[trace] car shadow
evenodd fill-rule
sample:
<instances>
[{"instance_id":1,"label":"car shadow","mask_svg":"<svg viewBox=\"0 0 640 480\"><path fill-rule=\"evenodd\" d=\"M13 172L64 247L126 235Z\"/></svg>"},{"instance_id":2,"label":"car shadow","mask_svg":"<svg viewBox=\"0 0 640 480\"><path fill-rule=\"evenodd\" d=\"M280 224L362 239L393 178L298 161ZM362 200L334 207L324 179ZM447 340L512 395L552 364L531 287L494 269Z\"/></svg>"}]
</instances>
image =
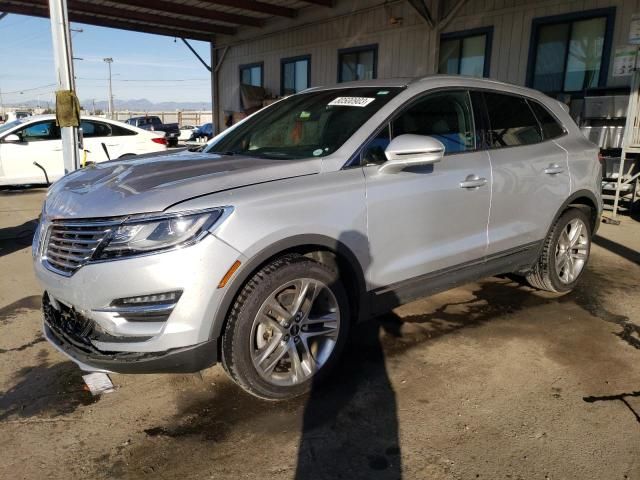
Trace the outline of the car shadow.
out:
<instances>
[{"instance_id":1,"label":"car shadow","mask_svg":"<svg viewBox=\"0 0 640 480\"><path fill-rule=\"evenodd\" d=\"M22 368L13 375L14 385L6 391L0 391L0 422L4 421L11 417L25 418L45 416L51 418L70 414L80 406L94 403L98 397L92 397L90 393L84 389L84 383L76 365L70 361L52 364L47 361L48 351L43 349L39 355L41 363L37 365ZM37 343L41 340L37 339L33 343Z\"/></svg>"},{"instance_id":2,"label":"car shadow","mask_svg":"<svg viewBox=\"0 0 640 480\"><path fill-rule=\"evenodd\" d=\"M33 219L27 221L20 225L11 227L0 228L0 257L8 255L14 252L30 246L32 241L35 230L38 224L38 219Z\"/></svg>"},{"instance_id":3,"label":"car shadow","mask_svg":"<svg viewBox=\"0 0 640 480\"><path fill-rule=\"evenodd\" d=\"M601 236L595 236L593 239L593 243L619 256L639 265L640 265L640 252L621 244Z\"/></svg>"}]
</instances>

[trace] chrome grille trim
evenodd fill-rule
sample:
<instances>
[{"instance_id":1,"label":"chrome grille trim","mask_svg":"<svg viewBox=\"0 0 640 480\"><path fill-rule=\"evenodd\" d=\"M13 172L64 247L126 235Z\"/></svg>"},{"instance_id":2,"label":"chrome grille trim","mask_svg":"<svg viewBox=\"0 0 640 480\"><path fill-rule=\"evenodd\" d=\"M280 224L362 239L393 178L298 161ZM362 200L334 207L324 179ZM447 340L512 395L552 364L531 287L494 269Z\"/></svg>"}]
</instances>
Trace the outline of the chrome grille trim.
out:
<instances>
[{"instance_id":1,"label":"chrome grille trim","mask_svg":"<svg viewBox=\"0 0 640 480\"><path fill-rule=\"evenodd\" d=\"M122 219L115 221L89 221L83 222L75 221L71 222L57 221L50 223L46 235L43 262L46 268L56 273L66 276L70 276L77 270L91 260L96 250L107 237L113 228L121 224Z\"/></svg>"}]
</instances>

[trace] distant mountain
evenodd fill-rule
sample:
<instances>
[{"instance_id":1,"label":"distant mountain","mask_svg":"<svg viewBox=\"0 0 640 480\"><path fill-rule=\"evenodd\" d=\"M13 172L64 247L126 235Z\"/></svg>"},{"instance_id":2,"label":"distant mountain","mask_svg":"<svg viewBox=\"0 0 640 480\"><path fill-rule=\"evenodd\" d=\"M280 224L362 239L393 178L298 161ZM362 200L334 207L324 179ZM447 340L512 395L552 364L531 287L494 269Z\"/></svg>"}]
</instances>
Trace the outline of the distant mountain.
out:
<instances>
[{"instance_id":1,"label":"distant mountain","mask_svg":"<svg viewBox=\"0 0 640 480\"><path fill-rule=\"evenodd\" d=\"M120 111L125 110L140 112L141 111L163 111L167 112L179 110L211 110L211 105L210 101L194 102L161 102L155 103L145 99L138 99L124 100L114 99L114 105L115 109ZM36 108L39 104L41 108L54 108L53 104L32 99L13 104L5 104L4 107L19 107ZM80 103L84 109L88 111L93 110L94 106L92 100L86 99ZM109 108L106 101L95 101L95 109L105 111Z\"/></svg>"}]
</instances>

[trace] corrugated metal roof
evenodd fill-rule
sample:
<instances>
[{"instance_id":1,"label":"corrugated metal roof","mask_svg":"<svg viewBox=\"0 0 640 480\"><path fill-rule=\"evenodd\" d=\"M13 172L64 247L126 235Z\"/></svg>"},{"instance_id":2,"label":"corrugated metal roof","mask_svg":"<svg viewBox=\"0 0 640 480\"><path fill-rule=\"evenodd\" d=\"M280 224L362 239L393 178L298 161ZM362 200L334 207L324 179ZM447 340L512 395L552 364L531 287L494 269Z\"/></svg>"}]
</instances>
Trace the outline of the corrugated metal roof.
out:
<instances>
[{"instance_id":1,"label":"corrugated metal roof","mask_svg":"<svg viewBox=\"0 0 640 480\"><path fill-rule=\"evenodd\" d=\"M293 18L300 9L315 5L319 8L325 8L333 5L333 0L164 0L67 0L70 20L76 22L170 36L210 41L218 34L233 35L240 29L261 29L271 20L278 17ZM49 17L48 0L0 0L0 12L14 13L42 17Z\"/></svg>"}]
</instances>

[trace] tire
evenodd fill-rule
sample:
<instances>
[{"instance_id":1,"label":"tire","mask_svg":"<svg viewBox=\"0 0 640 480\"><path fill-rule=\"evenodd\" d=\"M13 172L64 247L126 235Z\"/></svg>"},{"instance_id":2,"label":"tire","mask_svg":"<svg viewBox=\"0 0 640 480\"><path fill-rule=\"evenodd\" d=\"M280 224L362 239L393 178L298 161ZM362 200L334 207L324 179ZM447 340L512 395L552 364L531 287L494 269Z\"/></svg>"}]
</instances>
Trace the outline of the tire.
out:
<instances>
[{"instance_id":1,"label":"tire","mask_svg":"<svg viewBox=\"0 0 640 480\"><path fill-rule=\"evenodd\" d=\"M542 290L559 293L565 293L571 291L577 284L585 269L590 255L591 239L591 229L589 219L585 212L577 208L570 208L563 213L554 224L545 240L539 259L526 276L527 281L532 287ZM572 230L573 226L578 224L582 230L576 232ZM573 232L577 237L570 236ZM580 267L574 269L574 265Z\"/></svg>"},{"instance_id":2,"label":"tire","mask_svg":"<svg viewBox=\"0 0 640 480\"><path fill-rule=\"evenodd\" d=\"M228 317L222 336L222 363L229 376L242 388L254 396L269 400L285 400L304 394L314 385L325 378L335 366L344 348L349 329L350 313L346 291L337 272L327 266L300 255L286 255L270 263L257 272L246 284L238 295ZM299 309L295 308L296 300L304 299Z\"/></svg>"},{"instance_id":3,"label":"tire","mask_svg":"<svg viewBox=\"0 0 640 480\"><path fill-rule=\"evenodd\" d=\"M283 256L266 265L248 281L237 297L229 315L222 337L222 363L229 376L242 388L254 396L268 400L285 400L302 395L327 376L335 366L343 350L349 333L350 313L347 294L337 272L329 267L301 255L296 254ZM277 343L277 348L263 360L264 370L257 366L258 362ZM267 365L273 364L285 348L286 352L269 374ZM305 297L305 301L297 311L292 306L296 299ZM296 351L300 362L295 362L298 368L294 368L294 359L291 354ZM299 295L302 291L311 293ZM280 326L274 326L273 320ZM293 300L289 306L288 299Z\"/></svg>"}]
</instances>

